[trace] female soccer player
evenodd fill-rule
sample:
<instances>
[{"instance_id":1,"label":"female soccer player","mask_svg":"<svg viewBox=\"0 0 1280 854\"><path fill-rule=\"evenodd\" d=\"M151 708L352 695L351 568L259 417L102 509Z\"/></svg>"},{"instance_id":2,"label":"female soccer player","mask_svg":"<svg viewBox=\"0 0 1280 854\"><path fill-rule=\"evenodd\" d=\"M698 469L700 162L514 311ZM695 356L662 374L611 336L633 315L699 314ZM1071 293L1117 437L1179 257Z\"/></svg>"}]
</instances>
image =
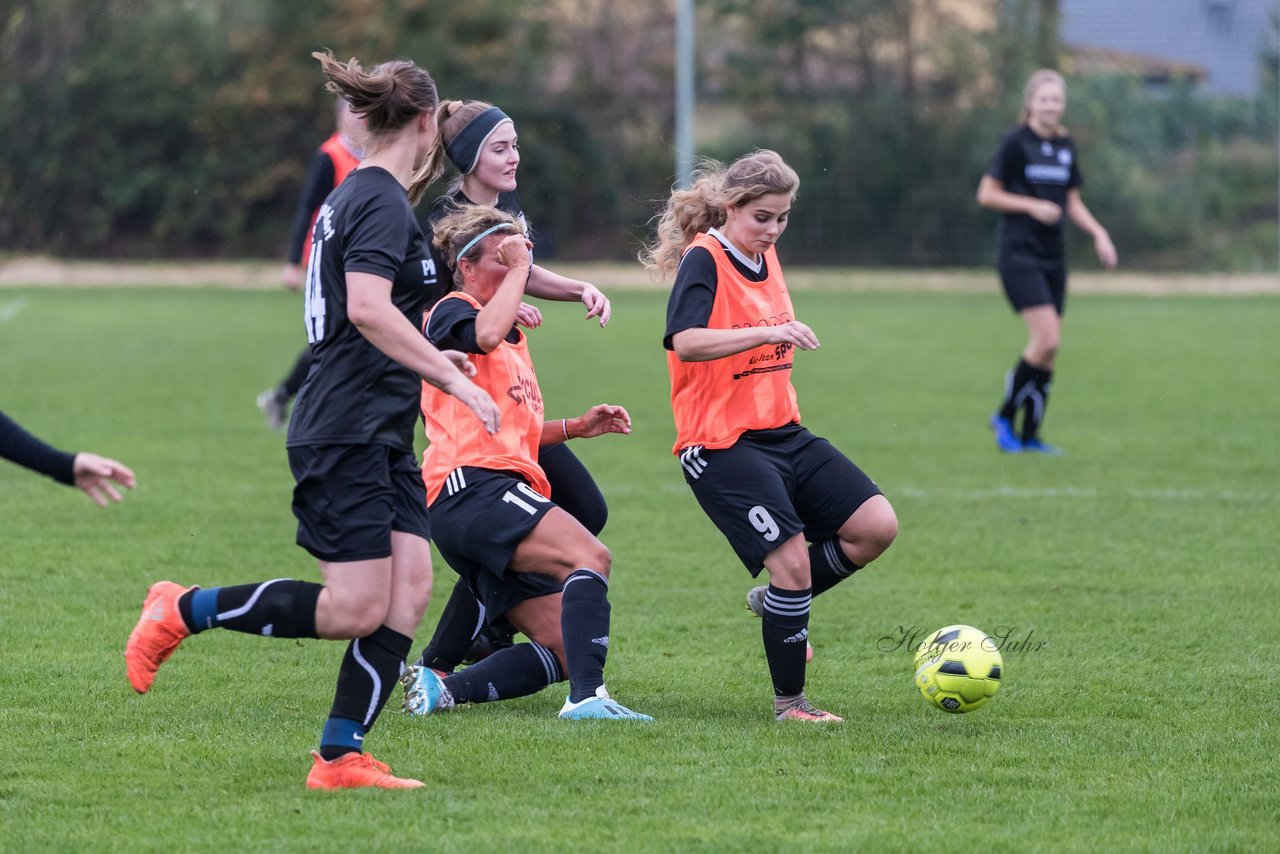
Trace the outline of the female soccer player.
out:
<instances>
[{"instance_id":1,"label":"female soccer player","mask_svg":"<svg viewBox=\"0 0 1280 854\"><path fill-rule=\"evenodd\" d=\"M1118 257L1108 233L1089 212L1079 194L1082 183L1074 144L1061 124L1066 102L1065 81L1056 71L1042 69L1032 74L1025 87L1020 126L1004 136L977 190L978 204L1002 212L998 238L998 270L1006 296L1027 327L1029 340L1016 366L1007 373L1002 404L990 420L998 449L1006 453L1029 452L1060 454L1061 450L1042 441L1039 432L1044 418L1061 332L1061 320L1065 305L1067 276L1062 221L1063 213L1093 238L1096 254L1106 270L1115 268ZM1020 408L1023 414L1020 432L1015 430L1014 420Z\"/></svg>"},{"instance_id":2,"label":"female soccer player","mask_svg":"<svg viewBox=\"0 0 1280 854\"><path fill-rule=\"evenodd\" d=\"M664 337L677 435L675 447L685 478L702 508L727 539L752 576L769 573L761 610L763 643L774 689L775 719L838 723L842 718L811 706L804 693L810 601L881 555L899 530L893 508L875 484L833 446L801 426L796 394L789 379L796 350L816 350L820 343L811 328L796 319L774 246L786 227L799 183L796 173L773 151L759 150L728 165L705 163L691 188L673 192L658 225L656 240L639 256L648 269L663 279L675 272Z\"/></svg>"},{"instance_id":3,"label":"female soccer player","mask_svg":"<svg viewBox=\"0 0 1280 854\"><path fill-rule=\"evenodd\" d=\"M596 405L579 417L545 421L543 402L525 334L516 326L516 316L529 276L532 256L522 221L489 206L462 206L436 223L434 238L461 288L439 301L427 320L425 334L434 344L470 353L477 372L477 384L489 391L502 408L502 430L490 436L464 417L458 405L429 385L423 385L422 407L430 444L424 457L423 470L437 548L480 601L483 621L505 620L531 640L498 651L470 667L441 679L431 668L415 664L404 675L405 710L420 715L447 710L457 702L478 703L528 695L568 677L571 689L559 717L652 720L612 700L605 689L603 671L609 642L610 606L607 597L611 560L609 550L577 520L550 499L550 486L538 462L540 447L578 437L630 432L630 417L622 406Z\"/></svg>"},{"instance_id":4,"label":"female soccer player","mask_svg":"<svg viewBox=\"0 0 1280 854\"><path fill-rule=\"evenodd\" d=\"M258 635L352 639L340 668L335 699L307 780L308 788L416 788L422 782L392 776L387 767L360 750L402 669L430 595L432 581L424 487L412 443L422 380L439 389L460 429L470 420L479 434L498 430L499 412L491 398L459 370L466 356L441 354L416 330L427 296L418 279L398 275L417 248L419 232L406 189L435 139L436 86L427 71L404 59L365 70L355 59L343 65L327 53L317 53L331 92L345 98L368 126L367 156L357 170L328 197L315 224L304 315L315 362L298 397L287 440L290 465L296 479L292 508L298 520L297 542L318 559L325 585L285 579L214 589L187 588L166 580L152 585L125 652L129 681L139 693L150 690L158 668L190 634L218 627Z\"/></svg>"},{"instance_id":5,"label":"female soccer player","mask_svg":"<svg viewBox=\"0 0 1280 854\"><path fill-rule=\"evenodd\" d=\"M295 291L302 286L311 246L310 236L321 206L331 192L355 169L363 155L359 140L364 132L361 122L344 99L338 98L335 102L336 130L316 151L309 166L289 234L288 259L281 270L280 281L286 287ZM300 352L289 371L279 384L265 390L257 396L256 402L270 429L279 430L286 425L289 406L305 379L311 363L310 347Z\"/></svg>"},{"instance_id":6,"label":"female soccer player","mask_svg":"<svg viewBox=\"0 0 1280 854\"><path fill-rule=\"evenodd\" d=\"M438 136L435 147L416 177L410 195L420 194L451 165L460 176L450 192L434 201L424 231L429 244L435 223L461 207L478 204L491 205L510 214L528 230L517 188L516 175L521 158L515 123L499 109L483 101L444 101L437 111ZM465 584L456 584L443 610L436 630L417 662L449 674L465 659L478 660L495 649L512 645L509 629L503 625L485 626L480 617L480 603ZM551 486L551 498L594 535L599 535L607 520L607 502L589 472L563 441L539 449L538 462ZM603 328L612 313L608 299L592 284L559 275L535 263L531 269L527 292L537 297L562 301L581 301L587 308L586 319L596 317ZM433 268L446 288L451 286L455 272L440 250L431 245ZM522 303L516 321L534 327L542 321L537 308Z\"/></svg>"}]
</instances>

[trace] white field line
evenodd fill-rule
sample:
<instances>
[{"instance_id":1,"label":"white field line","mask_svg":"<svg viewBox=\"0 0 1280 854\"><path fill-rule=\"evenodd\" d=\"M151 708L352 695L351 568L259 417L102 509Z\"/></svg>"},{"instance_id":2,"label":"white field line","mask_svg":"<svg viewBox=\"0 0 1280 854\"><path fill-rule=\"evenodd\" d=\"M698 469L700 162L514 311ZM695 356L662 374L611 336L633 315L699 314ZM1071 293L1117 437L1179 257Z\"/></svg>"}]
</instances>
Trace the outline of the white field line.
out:
<instances>
[{"instance_id":1,"label":"white field line","mask_svg":"<svg viewBox=\"0 0 1280 854\"><path fill-rule=\"evenodd\" d=\"M1280 501L1280 493L1264 493L1229 490L1208 490L1189 488L1158 488L1109 491L1091 487L1000 487L981 489L940 489L907 486L890 488L888 494L891 500L899 497L919 500L956 501L1001 499L1019 500L1032 499L1066 499L1113 500L1118 499L1177 502L1210 501L1265 503ZM651 491L626 484L610 484L606 492L618 495L633 495ZM677 479L660 486L657 490L664 493L688 493L688 487Z\"/></svg>"},{"instance_id":2,"label":"white field line","mask_svg":"<svg viewBox=\"0 0 1280 854\"><path fill-rule=\"evenodd\" d=\"M17 298L0 304L0 324L8 323L26 306L28 302L26 298Z\"/></svg>"}]
</instances>

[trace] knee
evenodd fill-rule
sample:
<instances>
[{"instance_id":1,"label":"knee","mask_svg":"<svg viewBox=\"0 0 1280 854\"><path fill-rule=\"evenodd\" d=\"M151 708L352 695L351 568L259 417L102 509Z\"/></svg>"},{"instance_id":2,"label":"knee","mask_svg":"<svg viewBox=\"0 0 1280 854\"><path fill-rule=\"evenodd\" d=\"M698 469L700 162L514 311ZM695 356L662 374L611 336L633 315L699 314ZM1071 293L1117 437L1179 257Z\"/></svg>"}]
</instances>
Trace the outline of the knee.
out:
<instances>
[{"instance_id":1,"label":"knee","mask_svg":"<svg viewBox=\"0 0 1280 854\"><path fill-rule=\"evenodd\" d=\"M377 630L387 620L390 604L389 592L382 595L367 595L355 597L348 597L346 601L335 602L335 631L343 637L354 638L365 637Z\"/></svg>"},{"instance_id":2,"label":"knee","mask_svg":"<svg viewBox=\"0 0 1280 854\"><path fill-rule=\"evenodd\" d=\"M849 529L840 531L840 538L847 544L856 548L858 552L858 562L865 565L885 552L895 540L899 531L899 525L896 513L890 503L882 497L865 506L865 513L860 510Z\"/></svg>"},{"instance_id":3,"label":"knee","mask_svg":"<svg viewBox=\"0 0 1280 854\"><path fill-rule=\"evenodd\" d=\"M571 561L573 565L569 572L579 568L585 568L595 570L605 577L609 576L611 565L611 552L603 543L591 536L590 542L584 542L575 549Z\"/></svg>"}]
</instances>

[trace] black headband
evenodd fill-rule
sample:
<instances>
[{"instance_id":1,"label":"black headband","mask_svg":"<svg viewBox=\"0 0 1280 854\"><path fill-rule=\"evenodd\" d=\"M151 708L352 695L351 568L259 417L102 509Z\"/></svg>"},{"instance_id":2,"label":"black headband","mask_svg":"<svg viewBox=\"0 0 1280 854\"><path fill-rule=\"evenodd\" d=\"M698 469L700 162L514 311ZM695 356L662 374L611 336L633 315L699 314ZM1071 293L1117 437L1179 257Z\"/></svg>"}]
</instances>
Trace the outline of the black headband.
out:
<instances>
[{"instance_id":1,"label":"black headband","mask_svg":"<svg viewBox=\"0 0 1280 854\"><path fill-rule=\"evenodd\" d=\"M501 123L510 120L508 116L497 107L490 107L471 120L445 149L446 156L463 175L469 174L475 167L481 149L493 130Z\"/></svg>"}]
</instances>

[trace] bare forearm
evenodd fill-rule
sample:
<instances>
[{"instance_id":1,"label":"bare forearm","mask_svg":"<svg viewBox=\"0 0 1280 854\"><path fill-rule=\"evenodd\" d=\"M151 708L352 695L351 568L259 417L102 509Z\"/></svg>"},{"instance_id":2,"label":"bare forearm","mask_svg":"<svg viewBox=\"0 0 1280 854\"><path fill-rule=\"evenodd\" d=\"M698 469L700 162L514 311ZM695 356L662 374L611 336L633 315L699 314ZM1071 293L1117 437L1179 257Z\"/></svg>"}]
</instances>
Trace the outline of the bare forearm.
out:
<instances>
[{"instance_id":1,"label":"bare forearm","mask_svg":"<svg viewBox=\"0 0 1280 854\"><path fill-rule=\"evenodd\" d=\"M580 300L587 283L560 275L537 265L532 265L526 290L529 295L545 300L575 302Z\"/></svg>"},{"instance_id":2,"label":"bare forearm","mask_svg":"<svg viewBox=\"0 0 1280 854\"><path fill-rule=\"evenodd\" d=\"M749 327L737 329L690 328L682 331L673 336L672 341L673 349L682 361L691 362L708 361L726 357L769 343L769 327Z\"/></svg>"},{"instance_id":3,"label":"bare forearm","mask_svg":"<svg viewBox=\"0 0 1280 854\"><path fill-rule=\"evenodd\" d=\"M458 375L458 369L433 346L424 337L390 302L369 309L358 317L352 318L357 328L367 340L390 358L412 370L433 386L440 387Z\"/></svg>"},{"instance_id":4,"label":"bare forearm","mask_svg":"<svg viewBox=\"0 0 1280 854\"><path fill-rule=\"evenodd\" d=\"M1072 222L1083 231L1095 237L1101 233L1105 234L1106 230L1091 213L1083 201L1077 195L1073 195L1068 198L1067 213Z\"/></svg>"},{"instance_id":5,"label":"bare forearm","mask_svg":"<svg viewBox=\"0 0 1280 854\"><path fill-rule=\"evenodd\" d=\"M529 276L528 267L514 267L509 269L497 291L478 313L475 327L477 342L485 352L491 352L504 339L515 323L516 315L521 303Z\"/></svg>"}]
</instances>

